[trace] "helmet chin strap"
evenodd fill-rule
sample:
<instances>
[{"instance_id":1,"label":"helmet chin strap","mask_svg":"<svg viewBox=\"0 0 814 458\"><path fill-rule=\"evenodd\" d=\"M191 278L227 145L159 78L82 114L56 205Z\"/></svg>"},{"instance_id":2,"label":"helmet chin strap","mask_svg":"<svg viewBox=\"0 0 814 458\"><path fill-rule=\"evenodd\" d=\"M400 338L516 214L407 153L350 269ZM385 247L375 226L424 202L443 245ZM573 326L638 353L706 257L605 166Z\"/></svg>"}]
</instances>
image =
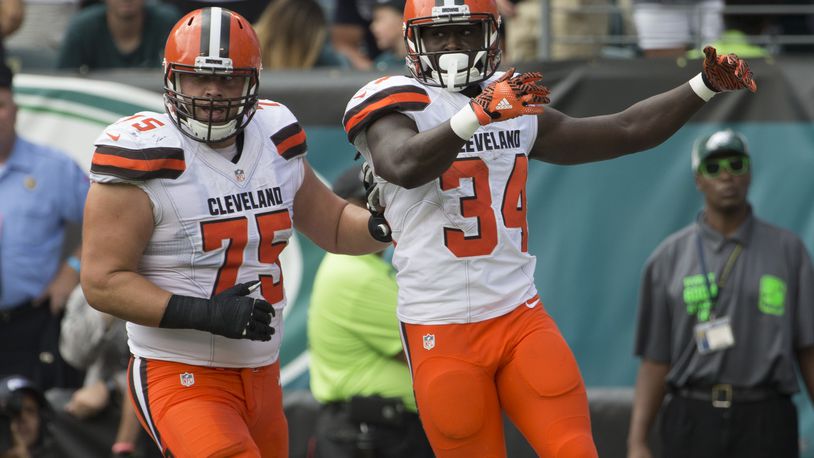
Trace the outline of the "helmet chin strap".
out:
<instances>
[{"instance_id":1,"label":"helmet chin strap","mask_svg":"<svg viewBox=\"0 0 814 458\"><path fill-rule=\"evenodd\" d=\"M201 122L191 118L186 118L180 120L196 138L198 138L204 141L215 142L222 140L235 132L235 128L238 119L234 119L222 125L212 125L210 130L209 124Z\"/></svg>"},{"instance_id":2,"label":"helmet chin strap","mask_svg":"<svg viewBox=\"0 0 814 458\"><path fill-rule=\"evenodd\" d=\"M468 55L463 53L449 53L441 55L438 59L438 64L440 71L432 70L432 75L439 83L443 81L446 85L445 89L452 92L456 92L461 91L468 80L471 81L476 80L481 73L475 68L467 68L469 61ZM462 71L459 69L467 69Z\"/></svg>"}]
</instances>

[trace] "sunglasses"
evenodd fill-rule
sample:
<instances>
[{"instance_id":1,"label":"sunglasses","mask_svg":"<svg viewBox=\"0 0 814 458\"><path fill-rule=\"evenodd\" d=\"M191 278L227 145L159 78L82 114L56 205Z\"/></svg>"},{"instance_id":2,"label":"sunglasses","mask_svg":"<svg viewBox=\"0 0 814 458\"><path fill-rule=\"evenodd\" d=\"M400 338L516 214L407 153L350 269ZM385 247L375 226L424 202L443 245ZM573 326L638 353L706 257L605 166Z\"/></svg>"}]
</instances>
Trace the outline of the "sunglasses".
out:
<instances>
[{"instance_id":1,"label":"sunglasses","mask_svg":"<svg viewBox=\"0 0 814 458\"><path fill-rule=\"evenodd\" d=\"M744 156L735 156L726 158L710 159L704 160L700 165L699 170L704 177L711 178L717 178L721 173L725 168L731 175L738 176L748 173L750 169L750 161L748 157Z\"/></svg>"}]
</instances>

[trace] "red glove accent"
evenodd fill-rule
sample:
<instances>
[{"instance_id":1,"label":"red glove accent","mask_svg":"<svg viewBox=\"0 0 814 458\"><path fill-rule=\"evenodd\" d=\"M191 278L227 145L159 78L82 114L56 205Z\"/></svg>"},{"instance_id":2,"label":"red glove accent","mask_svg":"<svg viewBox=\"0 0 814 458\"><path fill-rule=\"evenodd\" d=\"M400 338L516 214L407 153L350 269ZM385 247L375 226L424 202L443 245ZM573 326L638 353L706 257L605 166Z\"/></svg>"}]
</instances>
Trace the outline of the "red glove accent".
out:
<instances>
[{"instance_id":1,"label":"red glove accent","mask_svg":"<svg viewBox=\"0 0 814 458\"><path fill-rule=\"evenodd\" d=\"M539 72L525 73L513 77L515 69L511 68L499 79L491 83L476 97L470 102L481 126L496 122L503 121L525 115L538 115L543 113L544 109L543 104L549 103L549 88L536 83L541 80L542 76Z\"/></svg>"},{"instance_id":2,"label":"red glove accent","mask_svg":"<svg viewBox=\"0 0 814 458\"><path fill-rule=\"evenodd\" d=\"M753 76L746 61L737 57L735 54L717 55L717 50L711 46L707 46L703 49L705 56L702 75L705 83L712 90L717 92L726 91L732 91L746 88L752 92L756 92L757 88L756 84L752 77Z\"/></svg>"}]
</instances>

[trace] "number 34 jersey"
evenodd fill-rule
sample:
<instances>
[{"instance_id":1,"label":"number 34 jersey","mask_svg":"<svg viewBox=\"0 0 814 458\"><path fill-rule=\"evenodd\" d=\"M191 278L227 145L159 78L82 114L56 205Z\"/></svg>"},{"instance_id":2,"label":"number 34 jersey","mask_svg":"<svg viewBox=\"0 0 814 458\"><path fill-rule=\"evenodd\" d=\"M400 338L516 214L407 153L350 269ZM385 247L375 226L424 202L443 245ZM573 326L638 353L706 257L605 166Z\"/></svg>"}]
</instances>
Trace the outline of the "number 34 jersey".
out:
<instances>
[{"instance_id":1,"label":"number 34 jersey","mask_svg":"<svg viewBox=\"0 0 814 458\"><path fill-rule=\"evenodd\" d=\"M533 116L521 117L481 127L461 149L454 163L438 178L414 189L406 189L377 178L386 218L391 227L396 245L393 261L399 286L398 315L401 322L431 324L477 322L504 315L537 293L533 282L536 258L528 253L528 229L526 219L526 185L528 166L528 154L537 134L537 119ZM343 121L348 137L373 168L365 128L385 114L398 112L413 119L420 133L445 123L471 100L465 95L423 85L410 78L399 76L375 80L358 91L348 104ZM484 84L499 78L499 73Z\"/></svg>"},{"instance_id":2,"label":"number 34 jersey","mask_svg":"<svg viewBox=\"0 0 814 458\"><path fill-rule=\"evenodd\" d=\"M261 280L261 287L251 295L265 298L277 311L271 325L277 330L269 342L232 339L196 330L163 329L127 323L130 351L139 357L218 367L258 367L274 363L277 359L282 335L282 310L286 304L279 256L292 234L293 200L303 180L306 145L304 132L293 115L285 106L262 100L256 114L244 131L242 152L235 163L209 147L182 135L165 114L143 112L120 120L107 128L97 140L91 168L91 180L102 183L127 183L137 186L148 195L153 208L154 230L141 259L139 273L158 286L175 294L208 298L238 283Z\"/></svg>"}]
</instances>

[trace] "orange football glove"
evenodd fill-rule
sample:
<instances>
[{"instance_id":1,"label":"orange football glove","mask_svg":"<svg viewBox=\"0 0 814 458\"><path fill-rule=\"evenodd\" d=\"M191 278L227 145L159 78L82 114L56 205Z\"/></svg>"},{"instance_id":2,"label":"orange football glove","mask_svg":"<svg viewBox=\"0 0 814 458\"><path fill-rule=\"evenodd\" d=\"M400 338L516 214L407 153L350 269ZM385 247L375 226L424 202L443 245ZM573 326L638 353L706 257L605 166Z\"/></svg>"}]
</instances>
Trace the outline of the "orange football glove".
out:
<instances>
[{"instance_id":1,"label":"orange football glove","mask_svg":"<svg viewBox=\"0 0 814 458\"><path fill-rule=\"evenodd\" d=\"M539 72L524 73L513 77L515 69L511 68L499 79L491 83L476 97L470 103L478 119L479 124L483 126L495 122L503 121L525 115L542 114L544 110L543 104L549 103L549 89L536 83L543 77Z\"/></svg>"},{"instance_id":2,"label":"orange football glove","mask_svg":"<svg viewBox=\"0 0 814 458\"><path fill-rule=\"evenodd\" d=\"M703 63L703 70L702 74L705 84L711 89L717 92L738 90L744 88L756 93L757 87L747 62L733 54L721 55L717 55L717 50L711 46L706 46L704 49L705 59Z\"/></svg>"}]
</instances>

